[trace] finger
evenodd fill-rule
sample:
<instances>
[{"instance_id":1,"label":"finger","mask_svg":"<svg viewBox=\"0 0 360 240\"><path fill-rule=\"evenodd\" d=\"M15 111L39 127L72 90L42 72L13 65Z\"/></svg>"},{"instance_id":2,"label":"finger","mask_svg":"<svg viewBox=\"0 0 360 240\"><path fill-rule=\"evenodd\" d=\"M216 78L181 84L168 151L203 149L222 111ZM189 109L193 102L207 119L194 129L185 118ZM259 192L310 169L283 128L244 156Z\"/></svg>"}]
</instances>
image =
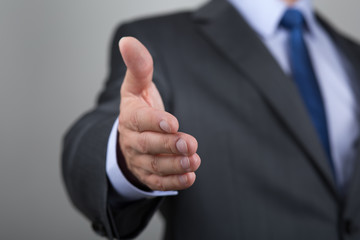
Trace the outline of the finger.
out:
<instances>
[{"instance_id":1,"label":"finger","mask_svg":"<svg viewBox=\"0 0 360 240\"><path fill-rule=\"evenodd\" d=\"M189 156L193 155L197 150L198 144L195 138L188 134L182 133L170 134L166 134L154 132L145 132L139 133L133 132L129 132L130 138L128 139L132 139L136 142L129 142L128 144L136 151L141 154L153 154L151 155L160 154L176 154L180 155Z\"/></svg>"},{"instance_id":2,"label":"finger","mask_svg":"<svg viewBox=\"0 0 360 240\"><path fill-rule=\"evenodd\" d=\"M141 107L135 110L131 109L131 111L124 110L119 119L119 126L122 125L129 129L133 131L141 132L148 131L170 133L176 133L179 128L179 124L177 118L171 114L165 111L146 106L147 107Z\"/></svg>"},{"instance_id":3,"label":"finger","mask_svg":"<svg viewBox=\"0 0 360 240\"><path fill-rule=\"evenodd\" d=\"M144 182L147 186L153 190L167 191L176 190L182 190L188 188L193 185L194 181L195 183L196 176L194 172L184 174L180 175L160 176L152 174L144 178Z\"/></svg>"},{"instance_id":4,"label":"finger","mask_svg":"<svg viewBox=\"0 0 360 240\"><path fill-rule=\"evenodd\" d=\"M143 44L135 38L131 37L123 37L119 42L119 48L124 61L127 68L127 72L123 84L122 88L125 92L129 92L137 95L141 93L152 82L153 66L153 60L149 52Z\"/></svg>"},{"instance_id":5,"label":"finger","mask_svg":"<svg viewBox=\"0 0 360 240\"><path fill-rule=\"evenodd\" d=\"M135 167L141 168L150 173L162 176L173 175L178 175L196 171L199 167L201 162L200 157L196 153L191 156L169 155L145 155L139 156L137 160L132 163Z\"/></svg>"}]
</instances>

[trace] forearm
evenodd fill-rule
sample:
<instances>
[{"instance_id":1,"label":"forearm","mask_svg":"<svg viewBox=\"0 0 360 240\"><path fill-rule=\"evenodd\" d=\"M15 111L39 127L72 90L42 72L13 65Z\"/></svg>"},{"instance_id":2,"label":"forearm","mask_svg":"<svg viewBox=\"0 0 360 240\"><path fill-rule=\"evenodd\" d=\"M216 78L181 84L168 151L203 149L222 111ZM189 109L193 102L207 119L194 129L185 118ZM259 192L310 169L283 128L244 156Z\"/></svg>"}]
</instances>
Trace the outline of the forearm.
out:
<instances>
[{"instance_id":1,"label":"forearm","mask_svg":"<svg viewBox=\"0 0 360 240\"><path fill-rule=\"evenodd\" d=\"M95 225L99 225L103 226L107 236L111 236L111 232L107 214L107 203L108 185L105 170L105 161L107 140L114 120L117 115L105 114L101 111L94 111L80 118L68 132L64 140L64 144L62 160L62 170L64 182L70 198L73 204Z\"/></svg>"}]
</instances>

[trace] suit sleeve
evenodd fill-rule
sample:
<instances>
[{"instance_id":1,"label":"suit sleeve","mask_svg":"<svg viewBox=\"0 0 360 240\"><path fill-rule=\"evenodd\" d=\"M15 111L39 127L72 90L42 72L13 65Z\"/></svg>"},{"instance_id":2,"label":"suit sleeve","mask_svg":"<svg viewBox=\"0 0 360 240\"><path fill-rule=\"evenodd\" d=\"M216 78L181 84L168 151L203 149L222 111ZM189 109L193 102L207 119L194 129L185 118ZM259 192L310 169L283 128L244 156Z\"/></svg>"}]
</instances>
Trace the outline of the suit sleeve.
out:
<instances>
[{"instance_id":1,"label":"suit sleeve","mask_svg":"<svg viewBox=\"0 0 360 240\"><path fill-rule=\"evenodd\" d=\"M109 136L113 125L119 113L120 93L120 89L121 83L126 71L126 68L118 49L118 42L122 36L132 36L136 37L148 47L154 59L155 64L154 75L154 82L157 86L163 98L165 105L167 105L168 99L168 93L162 72L160 69L161 64L156 59L156 55L149 46L150 45L145 36L135 28L128 25L124 25L116 30L111 47L110 69L108 78L104 89L98 98L97 105L94 109L83 115L70 129L65 136L63 142L62 165L62 173L65 186L71 201L77 209L91 221L93 229L101 235L106 236L110 239L115 238L119 239L128 238L132 238L138 235L147 224L163 199L159 197L151 199L144 199L130 202L124 201L121 197L112 187L108 180L106 173L106 153Z\"/></svg>"}]
</instances>

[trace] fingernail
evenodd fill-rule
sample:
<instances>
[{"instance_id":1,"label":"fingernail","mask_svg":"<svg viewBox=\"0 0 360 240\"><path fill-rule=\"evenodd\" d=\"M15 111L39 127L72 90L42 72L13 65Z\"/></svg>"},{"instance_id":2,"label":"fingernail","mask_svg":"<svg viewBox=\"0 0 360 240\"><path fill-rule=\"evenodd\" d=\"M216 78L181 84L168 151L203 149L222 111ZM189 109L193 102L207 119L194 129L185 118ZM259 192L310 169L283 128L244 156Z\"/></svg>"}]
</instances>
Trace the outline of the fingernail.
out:
<instances>
[{"instance_id":1,"label":"fingernail","mask_svg":"<svg viewBox=\"0 0 360 240\"><path fill-rule=\"evenodd\" d=\"M180 177L179 175L179 180L182 185L186 185L187 183L187 176L185 175L181 175Z\"/></svg>"},{"instance_id":2,"label":"fingernail","mask_svg":"<svg viewBox=\"0 0 360 240\"><path fill-rule=\"evenodd\" d=\"M164 120L162 120L159 125L160 125L160 128L164 131L168 133L172 132L171 131L171 129L168 123Z\"/></svg>"},{"instance_id":3,"label":"fingernail","mask_svg":"<svg viewBox=\"0 0 360 240\"><path fill-rule=\"evenodd\" d=\"M186 170L190 168L190 163L189 158L185 157L183 157L180 162L182 167Z\"/></svg>"},{"instance_id":4,"label":"fingernail","mask_svg":"<svg viewBox=\"0 0 360 240\"><path fill-rule=\"evenodd\" d=\"M179 152L184 153L182 154L187 154L188 151L186 142L181 138L176 142L176 146Z\"/></svg>"}]
</instances>

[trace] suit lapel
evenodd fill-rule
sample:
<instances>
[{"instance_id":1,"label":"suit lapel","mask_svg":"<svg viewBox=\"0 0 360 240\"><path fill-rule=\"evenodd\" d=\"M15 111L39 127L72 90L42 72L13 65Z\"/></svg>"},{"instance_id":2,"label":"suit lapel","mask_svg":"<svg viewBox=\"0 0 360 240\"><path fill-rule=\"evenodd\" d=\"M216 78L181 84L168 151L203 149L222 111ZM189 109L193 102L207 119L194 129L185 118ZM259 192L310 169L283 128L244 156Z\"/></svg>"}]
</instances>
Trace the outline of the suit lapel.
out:
<instances>
[{"instance_id":1,"label":"suit lapel","mask_svg":"<svg viewBox=\"0 0 360 240\"><path fill-rule=\"evenodd\" d=\"M322 17L318 16L318 20L327 31L334 42L339 49L343 56L343 60L346 64L344 65L348 66L347 72L349 73L350 77L353 81L351 83L355 93L355 97L357 98L358 102L360 102L360 69L357 67L360 66L360 47L355 45L348 40L343 37L331 27L327 23ZM356 208L359 205L360 199L360 139L358 139L356 147L356 153L355 162L353 167L353 171L352 175L347 191L344 193L346 198L345 199L347 210ZM348 214L352 214L349 211ZM360 120L359 123L360 126Z\"/></svg>"},{"instance_id":2,"label":"suit lapel","mask_svg":"<svg viewBox=\"0 0 360 240\"><path fill-rule=\"evenodd\" d=\"M360 201L360 142L358 138L356 145L356 150L357 148L353 170L351 180L350 179L348 190L346 194L347 198L346 197L347 205L350 209L353 207L358 208ZM338 46L340 46L345 56L349 61L349 65L351 66L353 79L358 81L353 82L353 86L356 92L356 97L360 100L359 88L360 84L360 69L356 66L360 66L360 58L354 54L354 49L351 49L339 36L338 42ZM358 124L360 125L360 120Z\"/></svg>"},{"instance_id":3,"label":"suit lapel","mask_svg":"<svg viewBox=\"0 0 360 240\"><path fill-rule=\"evenodd\" d=\"M227 1L219 0L214 0L194 14L194 16L202 32L205 34L215 47L219 49L241 72L246 74L250 82L260 91L276 114L283 123L285 129L292 135L294 139L304 152L313 162L315 167L330 186L334 193L336 192L335 182L324 151L309 117L294 83L293 80L287 77L264 45L258 37L233 7Z\"/></svg>"}]
</instances>

